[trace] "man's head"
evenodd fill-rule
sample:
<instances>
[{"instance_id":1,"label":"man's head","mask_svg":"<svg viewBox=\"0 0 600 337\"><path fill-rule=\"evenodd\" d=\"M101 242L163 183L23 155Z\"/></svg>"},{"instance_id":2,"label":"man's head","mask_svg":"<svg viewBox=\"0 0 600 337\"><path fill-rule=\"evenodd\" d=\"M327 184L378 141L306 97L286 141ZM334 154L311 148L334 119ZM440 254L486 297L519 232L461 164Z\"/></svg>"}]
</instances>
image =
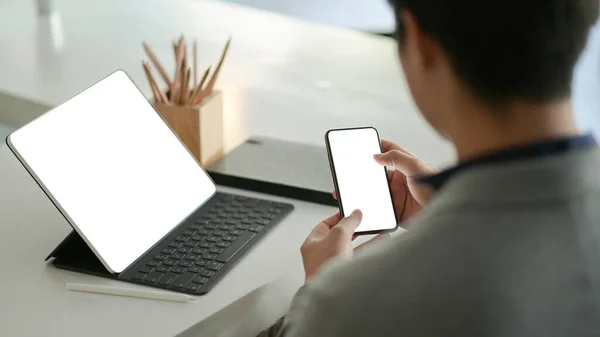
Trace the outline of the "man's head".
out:
<instances>
[{"instance_id":1,"label":"man's head","mask_svg":"<svg viewBox=\"0 0 600 337\"><path fill-rule=\"evenodd\" d=\"M460 97L468 97L493 110L518 102L529 104L546 104L563 101L569 98L573 68L585 45L590 27L598 16L599 0L389 0L395 10L397 21L397 32L402 63L408 83L417 104L425 116L434 126L443 128L441 121L447 106Z\"/></svg>"}]
</instances>

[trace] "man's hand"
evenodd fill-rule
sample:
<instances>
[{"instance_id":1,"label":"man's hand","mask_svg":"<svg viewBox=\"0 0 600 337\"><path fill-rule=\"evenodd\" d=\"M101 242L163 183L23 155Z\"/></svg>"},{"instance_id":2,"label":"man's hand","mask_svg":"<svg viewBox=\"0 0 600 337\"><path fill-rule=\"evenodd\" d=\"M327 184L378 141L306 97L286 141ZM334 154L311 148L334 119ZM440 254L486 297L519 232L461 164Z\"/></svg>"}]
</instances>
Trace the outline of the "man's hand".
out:
<instances>
[{"instance_id":1,"label":"man's hand","mask_svg":"<svg viewBox=\"0 0 600 337\"><path fill-rule=\"evenodd\" d=\"M395 208L399 223L403 223L418 213L423 207L432 197L433 191L430 187L419 183L416 178L435 174L439 172L436 168L418 158L408 151L395 143L384 140L382 142L383 154L375 155L374 159L380 164L392 168L388 173L391 190Z\"/></svg>"},{"instance_id":2,"label":"man's hand","mask_svg":"<svg viewBox=\"0 0 600 337\"><path fill-rule=\"evenodd\" d=\"M374 159L380 164L391 168L388 172L388 176L398 223L402 224L418 213L431 198L433 191L430 187L419 183L415 178L435 174L439 172L436 168L418 158L408 151L400 146L390 141L382 140L382 147L384 153L375 155ZM337 194L334 190L334 196L337 200Z\"/></svg>"},{"instance_id":3,"label":"man's hand","mask_svg":"<svg viewBox=\"0 0 600 337\"><path fill-rule=\"evenodd\" d=\"M350 216L344 218L338 213L326 219L317 225L309 235L301 247L301 252L307 281L317 274L322 265L332 258L341 257L349 257L353 256L355 249L351 241L355 238L354 233L356 229L362 221L362 214L359 210L355 210ZM359 249L372 241L381 239L390 238L389 234L385 233L379 235L373 239L355 248Z\"/></svg>"}]
</instances>

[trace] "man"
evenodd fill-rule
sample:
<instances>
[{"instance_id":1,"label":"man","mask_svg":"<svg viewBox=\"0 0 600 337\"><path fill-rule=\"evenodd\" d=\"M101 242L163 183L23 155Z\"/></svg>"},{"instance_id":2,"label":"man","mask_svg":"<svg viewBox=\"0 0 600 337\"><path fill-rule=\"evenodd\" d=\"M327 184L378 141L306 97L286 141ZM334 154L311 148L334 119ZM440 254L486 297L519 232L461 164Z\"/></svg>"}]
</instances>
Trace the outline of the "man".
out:
<instances>
[{"instance_id":1,"label":"man","mask_svg":"<svg viewBox=\"0 0 600 337\"><path fill-rule=\"evenodd\" d=\"M391 0L397 19L400 60L411 92L424 118L455 146L459 165L440 173L396 144L384 142L385 154L374 157L380 164L394 168L390 180L399 222L409 230L391 240L371 244L355 253L352 244L353 232L362 219L359 210L343 220L337 214L317 225L301 248L307 284L299 290L279 330L280 337L314 336L600 336L600 153L592 136L579 135L570 105L570 90L573 68L585 44L588 32L598 13L598 0L515 0L493 1L471 0Z\"/></svg>"}]
</instances>

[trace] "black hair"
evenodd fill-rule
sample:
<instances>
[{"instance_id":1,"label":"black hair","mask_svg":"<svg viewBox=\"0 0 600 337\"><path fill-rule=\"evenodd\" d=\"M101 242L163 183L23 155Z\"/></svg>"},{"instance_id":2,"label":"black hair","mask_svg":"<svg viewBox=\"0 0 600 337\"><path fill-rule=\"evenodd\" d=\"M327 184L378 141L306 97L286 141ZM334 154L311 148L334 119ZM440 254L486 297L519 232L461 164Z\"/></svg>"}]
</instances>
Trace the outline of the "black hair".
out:
<instances>
[{"instance_id":1,"label":"black hair","mask_svg":"<svg viewBox=\"0 0 600 337\"><path fill-rule=\"evenodd\" d=\"M585 46L590 28L599 16L599 0L389 0L395 10L397 22L397 36L402 47L403 29L402 15L406 10L412 14L423 31L440 44L446 53L456 73L472 92L488 102L504 103L517 100L539 103L544 103L567 98L571 95L571 84L574 67Z\"/></svg>"}]
</instances>

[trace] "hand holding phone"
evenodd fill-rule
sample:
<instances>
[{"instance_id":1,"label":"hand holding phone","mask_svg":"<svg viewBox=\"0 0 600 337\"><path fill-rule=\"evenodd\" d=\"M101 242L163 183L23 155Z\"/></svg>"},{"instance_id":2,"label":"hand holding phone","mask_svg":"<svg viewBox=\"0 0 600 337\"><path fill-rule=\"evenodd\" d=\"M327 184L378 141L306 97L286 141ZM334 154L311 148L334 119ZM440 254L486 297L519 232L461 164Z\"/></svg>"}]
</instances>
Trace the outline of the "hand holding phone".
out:
<instances>
[{"instance_id":1,"label":"hand holding phone","mask_svg":"<svg viewBox=\"0 0 600 337\"><path fill-rule=\"evenodd\" d=\"M382 152L381 144L377 130L371 127L343 129L328 130L325 137L327 149L335 187L338 194L338 200L342 216L350 215L355 209L361 210L363 215L362 221L355 233L360 235L373 234L397 229L398 225L387 176L386 169L376 162L372 156Z\"/></svg>"}]
</instances>

